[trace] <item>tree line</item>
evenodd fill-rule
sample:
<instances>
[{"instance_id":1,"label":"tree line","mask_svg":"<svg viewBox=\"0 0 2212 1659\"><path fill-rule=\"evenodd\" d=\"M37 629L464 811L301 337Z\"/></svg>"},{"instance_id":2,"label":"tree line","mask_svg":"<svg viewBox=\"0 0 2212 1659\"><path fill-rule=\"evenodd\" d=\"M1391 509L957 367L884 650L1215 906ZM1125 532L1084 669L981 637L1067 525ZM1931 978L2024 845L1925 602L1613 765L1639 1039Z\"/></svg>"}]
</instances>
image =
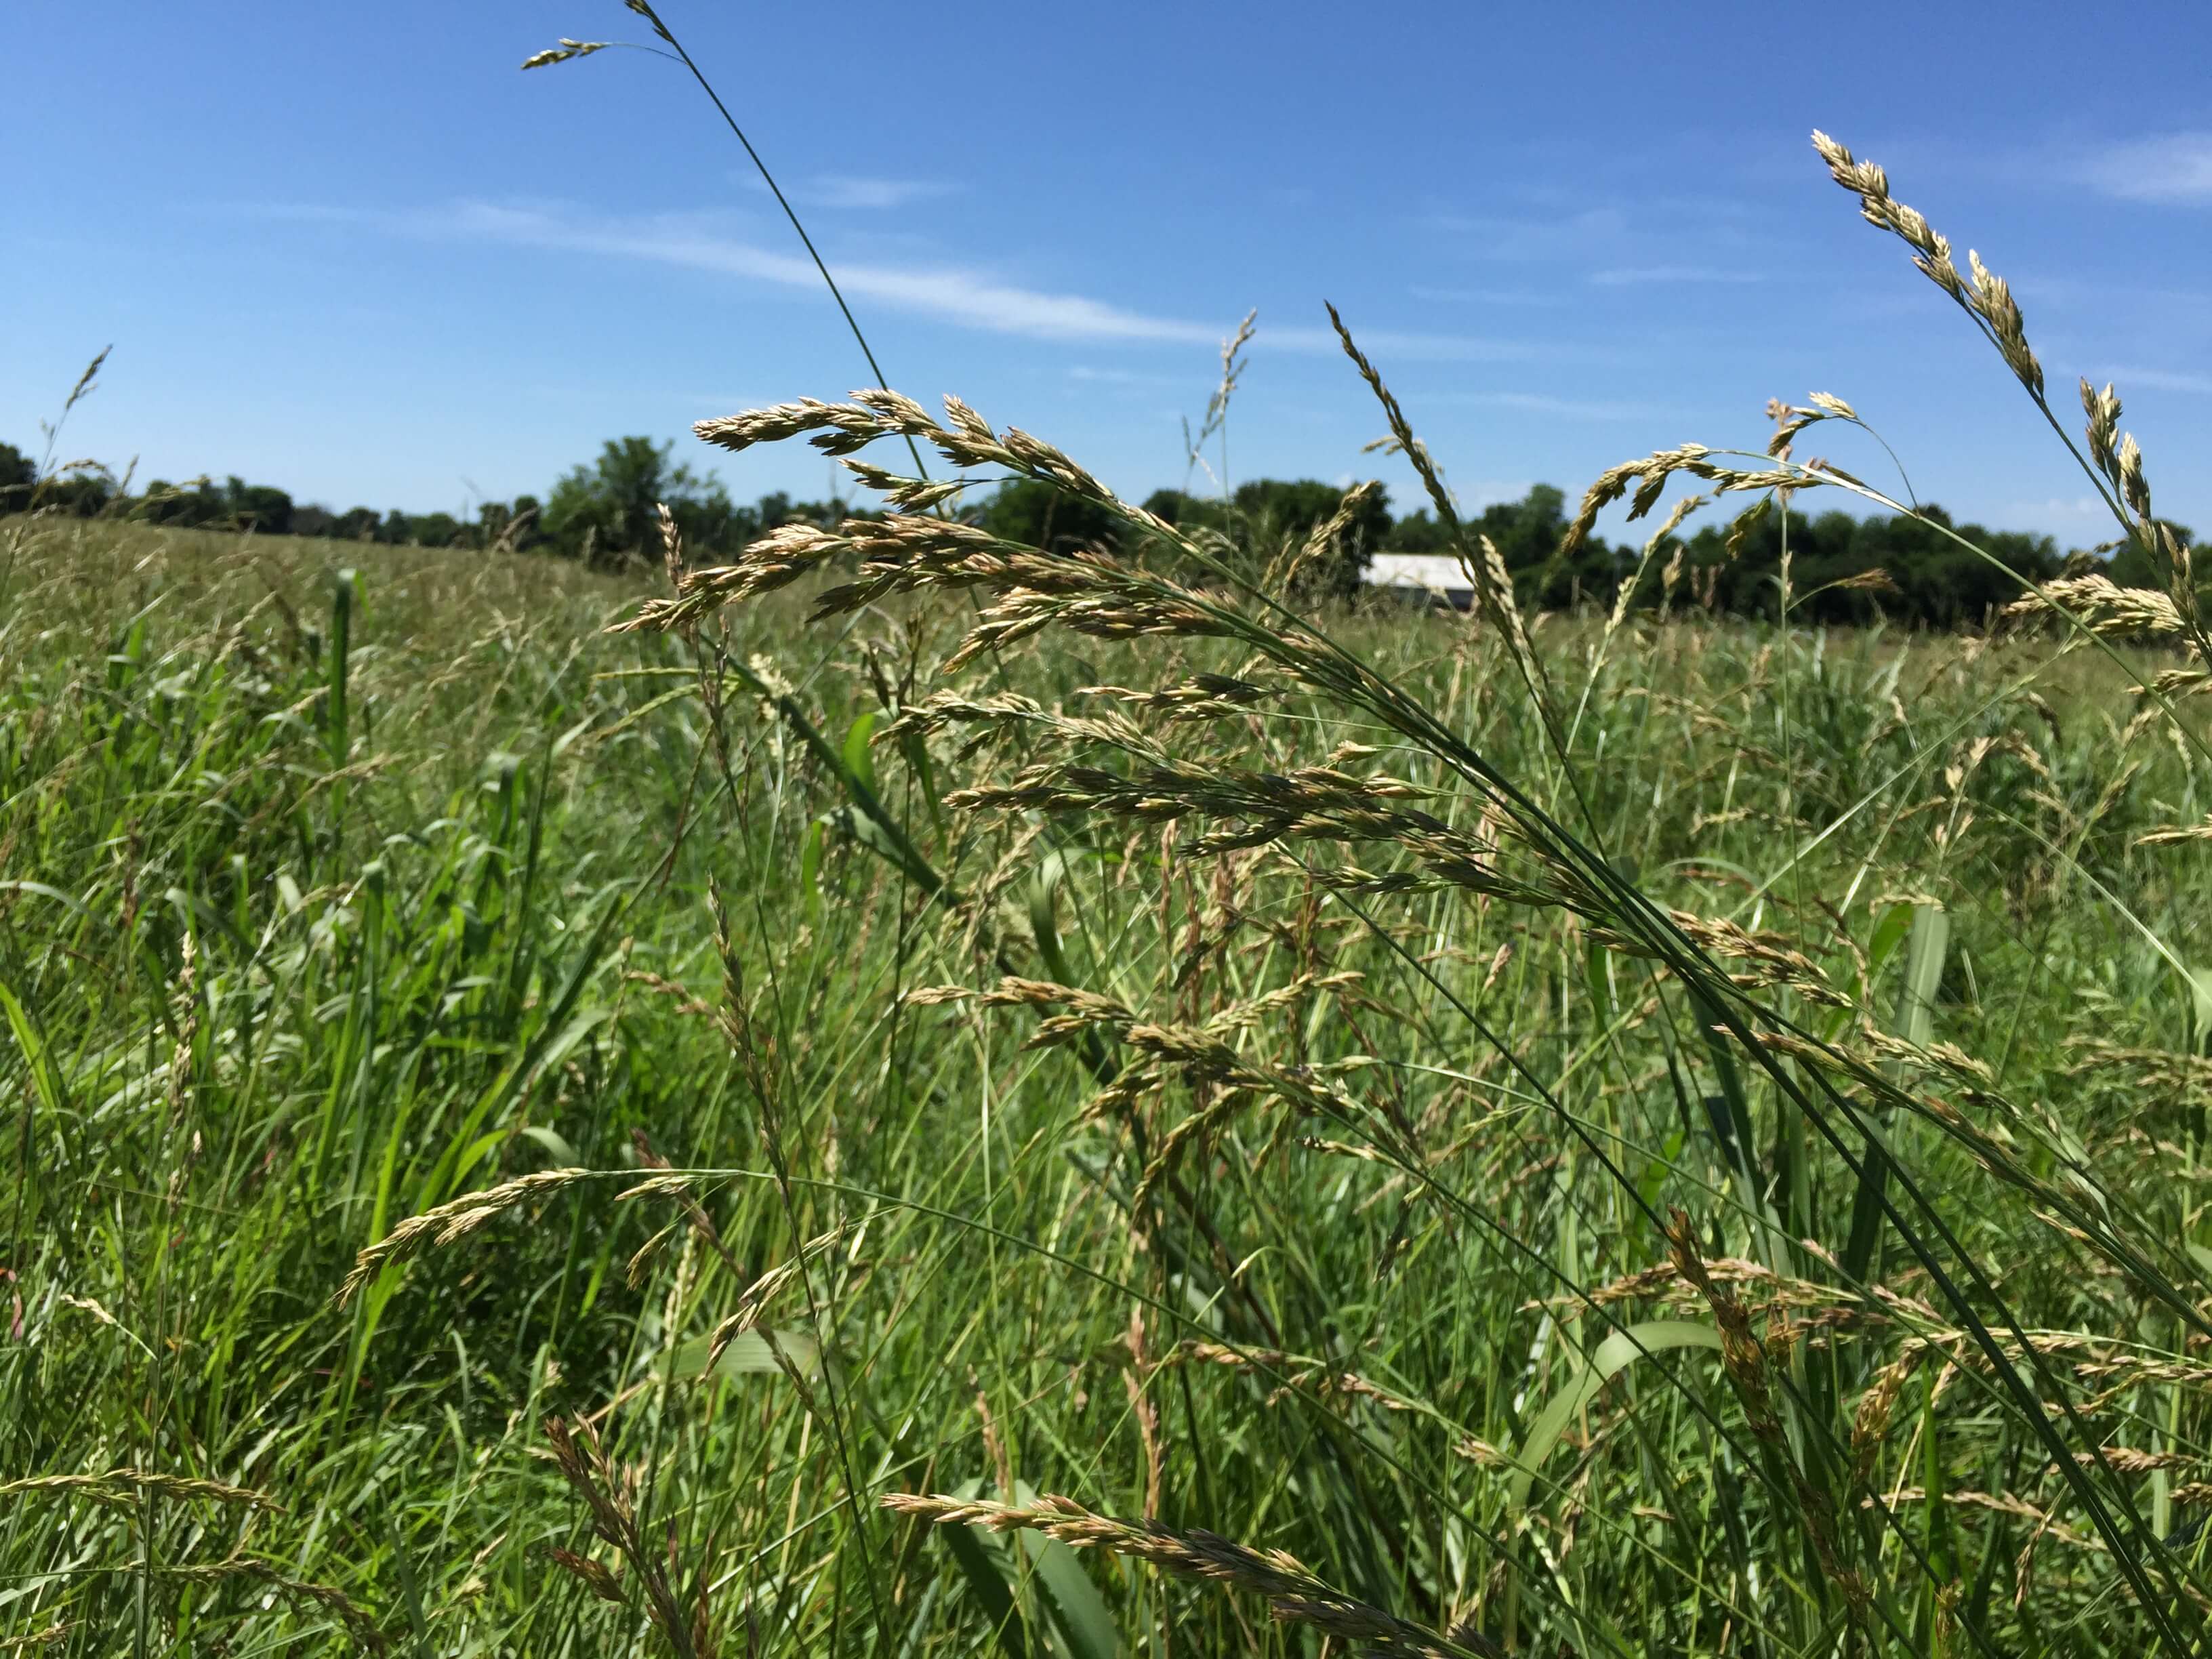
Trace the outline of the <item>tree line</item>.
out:
<instances>
[{"instance_id":1,"label":"tree line","mask_svg":"<svg viewBox=\"0 0 2212 1659\"><path fill-rule=\"evenodd\" d=\"M1569 505L1559 489L1539 483L1518 501L1494 503L1465 517L1465 527L1495 545L1524 610L1614 603L1621 582L1638 579L1635 605L1773 617L1782 594L1785 549L1793 617L1808 621L1858 625L1885 619L1942 630L1976 625L2020 593L2020 580L2044 581L2071 569L2101 568L2124 586L2156 586L2140 550L2128 546L2106 564L2098 555L2063 553L2051 537L1958 523L1940 506L1923 507L1922 519L1772 511L1745 526L1718 518L1638 573L1640 549L1589 538L1568 559L1560 556ZM759 535L791 521L828 523L863 511L837 501L798 501L780 492L742 505L718 481L675 460L673 444L630 435L606 442L593 461L565 472L544 495L479 503L471 517L356 507L341 513L240 478L152 481L138 490L96 467L46 476L23 452L0 442L0 514L28 508L191 527L567 557L605 568L659 557L659 506L667 502L695 561L727 556ZM1011 480L955 510L994 535L1040 546L1100 546L1205 582L1227 569L1249 579L1288 580L1306 598L1352 598L1376 553L1451 554L1452 536L1427 507L1395 516L1381 487L1364 493L1316 546L1315 531L1338 520L1345 493L1322 481L1253 479L1223 497L1163 489L1143 505L1205 550L1200 562L1162 542L1150 546L1107 509L1032 480Z\"/></svg>"},{"instance_id":2,"label":"tree line","mask_svg":"<svg viewBox=\"0 0 2212 1659\"><path fill-rule=\"evenodd\" d=\"M0 442L0 513L36 507L82 517L112 517L170 526L368 542L380 544L541 553L611 568L638 556L659 561L659 505L667 502L689 545L703 554L732 552L759 534L792 520L825 520L843 514L836 503L796 502L785 494L770 494L748 507L733 502L720 483L673 460L673 444L634 435L608 441L594 460L563 474L543 497L530 494L477 503L470 515L356 507L343 511L296 501L285 490L232 476L219 483L205 477L179 484L155 478L137 489L101 469L81 469L41 478L37 465L14 447Z\"/></svg>"}]
</instances>

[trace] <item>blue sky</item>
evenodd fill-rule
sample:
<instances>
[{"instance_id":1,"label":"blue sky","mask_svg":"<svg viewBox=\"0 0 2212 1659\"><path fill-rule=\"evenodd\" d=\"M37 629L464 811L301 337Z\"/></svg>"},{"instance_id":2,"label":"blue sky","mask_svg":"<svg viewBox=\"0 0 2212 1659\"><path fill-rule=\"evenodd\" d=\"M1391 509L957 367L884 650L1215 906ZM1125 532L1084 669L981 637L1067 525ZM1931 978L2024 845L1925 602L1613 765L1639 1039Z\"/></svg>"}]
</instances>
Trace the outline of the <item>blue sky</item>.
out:
<instances>
[{"instance_id":1,"label":"blue sky","mask_svg":"<svg viewBox=\"0 0 2212 1659\"><path fill-rule=\"evenodd\" d=\"M1125 493L1183 481L1179 419L1203 411L1221 337L1255 306L1260 330L1228 434L1231 476L1382 476L1409 507L1407 477L1359 453L1382 421L1327 336L1324 298L1343 309L1464 497L1480 503L1547 479L1575 491L1612 461L1685 441L1759 445L1765 399L1828 390L1852 400L1904 455L1921 494L1987 523L2101 540L2083 482L1972 328L1827 179L1805 137L1818 125L1888 167L1898 195L2012 280L2070 427L2075 375L2118 380L2162 512L2212 529L2212 106L2205 94L2212 7L2143 0L2095 15L2080 4L1781 6L1210 4L744 5L672 0L664 8L799 204L899 388L927 398L948 391L1059 443ZM167 477L234 471L325 503L427 510L532 490L619 432L679 437L697 417L866 384L866 367L744 156L677 65L623 52L521 75L516 64L557 37L642 39L618 0L279 7L31 2L16 11L0 137L12 207L0 236L0 437L30 447L86 358L112 341L115 356L63 447ZM827 464L798 446L721 465L733 493L824 493ZM1875 459L1840 441L1834 459L1881 481Z\"/></svg>"}]
</instances>

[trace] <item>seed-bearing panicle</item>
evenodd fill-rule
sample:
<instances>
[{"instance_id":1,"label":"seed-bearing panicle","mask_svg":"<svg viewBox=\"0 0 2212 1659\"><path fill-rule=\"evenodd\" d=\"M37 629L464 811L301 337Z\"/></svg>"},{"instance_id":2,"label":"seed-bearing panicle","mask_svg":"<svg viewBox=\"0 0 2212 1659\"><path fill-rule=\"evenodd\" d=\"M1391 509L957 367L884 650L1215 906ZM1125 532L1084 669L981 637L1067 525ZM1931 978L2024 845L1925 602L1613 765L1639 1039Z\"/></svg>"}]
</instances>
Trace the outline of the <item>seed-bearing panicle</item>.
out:
<instances>
[{"instance_id":1,"label":"seed-bearing panicle","mask_svg":"<svg viewBox=\"0 0 2212 1659\"><path fill-rule=\"evenodd\" d=\"M1859 417L1849 404L1832 394L1816 392L1808 395L1808 406L1792 406L1774 399L1768 406L1768 416L1777 421L1777 428L1768 442L1767 453L1778 458L1785 455L1797 434L1820 422L1835 418L1858 424Z\"/></svg>"},{"instance_id":2,"label":"seed-bearing panicle","mask_svg":"<svg viewBox=\"0 0 2212 1659\"><path fill-rule=\"evenodd\" d=\"M1171 723L1233 715L1280 693L1277 690L1227 676L1202 672L1187 678L1176 685L1149 692L1114 685L1085 686L1077 696L1111 697L1129 706L1165 714Z\"/></svg>"},{"instance_id":3,"label":"seed-bearing panicle","mask_svg":"<svg viewBox=\"0 0 2212 1659\"><path fill-rule=\"evenodd\" d=\"M1334 1370L1319 1360L1273 1350L1237 1349L1199 1339L1182 1341L1168 1358L1170 1362L1191 1362L1243 1370L1264 1370L1274 1373L1280 1380L1270 1396L1270 1402L1293 1390L1309 1390L1324 1398L1334 1396L1366 1398L1387 1411L1406 1413L1421 1410L1417 1405L1352 1372Z\"/></svg>"},{"instance_id":4,"label":"seed-bearing panicle","mask_svg":"<svg viewBox=\"0 0 2212 1659\"><path fill-rule=\"evenodd\" d=\"M1534 691L1544 683L1542 662L1533 653L1501 556L1485 537L1470 544L1453 496L1431 455L1413 431L1399 403L1370 359L1361 350L1334 306L1329 305L1327 311L1341 347L1382 406L1390 434L1385 447L1405 456L1420 477L1440 522L1448 531L1471 580L1484 618L1504 635L1520 670Z\"/></svg>"},{"instance_id":5,"label":"seed-bearing panicle","mask_svg":"<svg viewBox=\"0 0 2212 1659\"><path fill-rule=\"evenodd\" d=\"M2117 479L2117 464L2115 450L2123 410L2122 402L2110 382L2100 392L2086 377L2080 381L2081 398L2087 419L2086 436L2092 461L2109 477Z\"/></svg>"},{"instance_id":6,"label":"seed-bearing panicle","mask_svg":"<svg viewBox=\"0 0 2212 1659\"><path fill-rule=\"evenodd\" d=\"M602 1564L557 1546L547 1546L544 1552L546 1557L564 1571L580 1580L599 1600L617 1605L626 1604L619 1575Z\"/></svg>"},{"instance_id":7,"label":"seed-bearing panicle","mask_svg":"<svg viewBox=\"0 0 2212 1659\"><path fill-rule=\"evenodd\" d=\"M719 1322L710 1337L708 1358L700 1375L711 1377L726 1351L738 1334L758 1325L769 1302L803 1277L810 1265L848 1236L849 1229L842 1225L810 1238L792 1258L757 1276L740 1295L730 1313ZM926 999L917 993L908 1000L920 1003Z\"/></svg>"},{"instance_id":8,"label":"seed-bearing panicle","mask_svg":"<svg viewBox=\"0 0 2212 1659\"><path fill-rule=\"evenodd\" d=\"M663 545L665 569L672 589L680 596L685 562L680 532L671 507L664 501L657 504L657 525Z\"/></svg>"},{"instance_id":9,"label":"seed-bearing panicle","mask_svg":"<svg viewBox=\"0 0 2212 1659\"><path fill-rule=\"evenodd\" d=\"M2132 434L2123 434L2115 455L2113 471L2114 476L2129 506L2140 519L2148 519L2151 503L2149 490L2144 474L2140 447Z\"/></svg>"},{"instance_id":10,"label":"seed-bearing panicle","mask_svg":"<svg viewBox=\"0 0 2212 1659\"><path fill-rule=\"evenodd\" d=\"M831 446L848 441L852 450L893 430L876 411L858 404L830 404L810 398L763 409L697 422L692 429L702 441L737 453L760 443L781 441L805 434L830 441L822 446L836 453L848 453Z\"/></svg>"},{"instance_id":11,"label":"seed-bearing panicle","mask_svg":"<svg viewBox=\"0 0 2212 1659\"><path fill-rule=\"evenodd\" d=\"M1947 240L1933 230L1923 215L1893 198L1885 171L1874 163L1857 161L1847 147L1817 130L1811 140L1838 184L1858 196L1867 222L1899 236L1914 252L1914 265L1981 321L2008 366L2023 385L2040 403L2045 388L2043 371L2027 340L2021 312L2004 280L1988 270L1976 252L1969 252L1971 280L1961 279Z\"/></svg>"},{"instance_id":12,"label":"seed-bearing panicle","mask_svg":"<svg viewBox=\"0 0 2212 1659\"><path fill-rule=\"evenodd\" d=\"M542 51L526 59L520 67L526 70L579 58L605 49L615 43L602 41L581 41L562 37L556 48Z\"/></svg>"},{"instance_id":13,"label":"seed-bearing panicle","mask_svg":"<svg viewBox=\"0 0 2212 1659\"><path fill-rule=\"evenodd\" d=\"M2191 825L2162 827L2136 837L2131 844L2138 847L2162 845L2212 840L2212 817Z\"/></svg>"},{"instance_id":14,"label":"seed-bearing panicle","mask_svg":"<svg viewBox=\"0 0 2212 1659\"><path fill-rule=\"evenodd\" d=\"M848 535L797 521L777 527L748 545L732 564L684 571L671 563L675 598L646 601L635 616L610 625L607 632L681 632L697 624L725 605L787 586L826 561L855 545Z\"/></svg>"},{"instance_id":15,"label":"seed-bearing panicle","mask_svg":"<svg viewBox=\"0 0 2212 1659\"><path fill-rule=\"evenodd\" d=\"M1832 988L1820 966L1790 945L1785 936L1771 932L1754 933L1728 919L1708 919L1676 908L1668 912L1678 931L1709 956L1747 963L1753 971L1730 977L1744 988L1789 988L1812 1002L1832 1007L1850 1007L1850 999ZM1647 942L1615 929L1603 927L1592 929L1591 939L1610 949L1632 956L1651 957L1659 954Z\"/></svg>"},{"instance_id":16,"label":"seed-bearing panicle","mask_svg":"<svg viewBox=\"0 0 2212 1659\"><path fill-rule=\"evenodd\" d=\"M484 1190L469 1194L399 1223L385 1238L359 1252L355 1265L341 1285L337 1300L344 1304L386 1265L437 1244L451 1243L505 1212L533 1198L593 1177L597 1171L572 1167L535 1172Z\"/></svg>"},{"instance_id":17,"label":"seed-bearing panicle","mask_svg":"<svg viewBox=\"0 0 2212 1659\"><path fill-rule=\"evenodd\" d=\"M1948 241L1931 228L1923 215L1891 198L1886 172L1875 163L1857 161L1848 148L1817 130L1811 138L1838 185L1860 197L1863 216L1871 223L1897 235L1915 251L1914 264L1955 300L1966 303L1966 289L1955 266Z\"/></svg>"},{"instance_id":18,"label":"seed-bearing panicle","mask_svg":"<svg viewBox=\"0 0 2212 1659\"><path fill-rule=\"evenodd\" d=\"M173 1583L206 1584L237 1579L259 1583L289 1601L317 1608L337 1618L357 1646L380 1656L391 1651L390 1644L371 1615L336 1587L293 1576L273 1563L256 1557L236 1553L216 1563L165 1565L155 1570L161 1577Z\"/></svg>"},{"instance_id":19,"label":"seed-bearing panicle","mask_svg":"<svg viewBox=\"0 0 2212 1659\"><path fill-rule=\"evenodd\" d=\"M1618 465L1601 474L1589 487L1562 541L1562 557L1571 556L1583 546L1601 512L1636 488L1627 518L1632 521L1642 519L1657 504L1671 478L1679 473L1710 483L1720 492L1749 492L1811 487L1831 481L1822 471L1788 465L1770 469L1742 469L1718 460L1706 446L1691 443Z\"/></svg>"},{"instance_id":20,"label":"seed-bearing panicle","mask_svg":"<svg viewBox=\"0 0 2212 1659\"><path fill-rule=\"evenodd\" d=\"M638 1513L639 1478L635 1468L617 1468L607 1454L589 1417L580 1417L571 1421L552 1415L544 1425L556 1466L586 1506L599 1538L619 1552L629 1564L632 1578L642 1587L647 1616L679 1655L699 1653L695 1621L688 1618L667 1571L675 1565L672 1534L665 1555L647 1540Z\"/></svg>"},{"instance_id":21,"label":"seed-bearing panicle","mask_svg":"<svg viewBox=\"0 0 2212 1659\"><path fill-rule=\"evenodd\" d=\"M1989 271L1976 252L1970 250L1970 266L1972 275L1972 307L1987 323L2006 362L2028 390L2040 399L2045 391L2044 372L2027 341L2021 314L2005 280Z\"/></svg>"},{"instance_id":22,"label":"seed-bearing panicle","mask_svg":"<svg viewBox=\"0 0 2212 1659\"><path fill-rule=\"evenodd\" d=\"M2171 596L2152 589L2120 587L2102 574L2056 578L2004 607L1999 617L2010 624L2037 618L2069 617L2096 634L2114 636L2173 635L2184 632L2185 622Z\"/></svg>"},{"instance_id":23,"label":"seed-bearing panicle","mask_svg":"<svg viewBox=\"0 0 2212 1659\"><path fill-rule=\"evenodd\" d=\"M284 1505L258 1490L214 1480L179 1476L157 1471L124 1467L97 1473L44 1475L0 1482L0 1498L51 1492L77 1496L104 1505L127 1508L135 1504L142 1495L174 1501L206 1501L283 1514Z\"/></svg>"},{"instance_id":24,"label":"seed-bearing panicle","mask_svg":"<svg viewBox=\"0 0 2212 1659\"><path fill-rule=\"evenodd\" d=\"M893 506L906 511L925 510L955 497L971 487L975 480L959 477L934 481L897 474L855 455L841 458L840 464L866 487L884 495Z\"/></svg>"},{"instance_id":25,"label":"seed-bearing panicle","mask_svg":"<svg viewBox=\"0 0 2212 1659\"><path fill-rule=\"evenodd\" d=\"M879 1499L883 1508L934 1524L982 1526L998 1531L1031 1529L1073 1547L1100 1547L1119 1556L1144 1560L1171 1574L1256 1594L1267 1601L1276 1620L1303 1624L1379 1655L1452 1658L1453 1655L1497 1656L1503 1650L1467 1625L1450 1638L1360 1601L1320 1580L1285 1552L1254 1550L1201 1530L1177 1532L1157 1522L1134 1522L1096 1514L1068 1498L1047 1494L1029 1505L892 1492Z\"/></svg>"},{"instance_id":26,"label":"seed-bearing panicle","mask_svg":"<svg viewBox=\"0 0 2212 1659\"><path fill-rule=\"evenodd\" d=\"M1719 1329L1723 1367L1737 1395L1751 1431L1784 1462L1822 1571L1842 1593L1855 1618L1863 1618L1873 1596L1863 1577L1841 1558L1832 1499L1806 1478L1789 1445L1787 1433L1773 1406L1775 1358L1752 1329L1750 1316L1741 1301L1710 1273L1685 1212L1672 1210L1667 1232L1677 1273L1703 1295Z\"/></svg>"},{"instance_id":27,"label":"seed-bearing panicle","mask_svg":"<svg viewBox=\"0 0 2212 1659\"><path fill-rule=\"evenodd\" d=\"M1171 1073L1211 1091L1204 1106L1180 1121L1162 1138L1135 1188L1134 1201L1140 1209L1193 1146L1261 1102L1274 1100L1298 1116L1324 1116L1340 1123L1360 1121L1366 1114L1336 1078L1360 1063L1350 1060L1330 1066L1286 1066L1243 1054L1231 1039L1316 994L1343 990L1358 975L1299 975L1286 986L1222 1011L1199 1025L1149 1022L1113 999L1054 983L1008 977L991 990L975 994L946 987L911 994L910 1000L925 1005L972 999L986 1006L1060 1011L1044 1016L1024 1046L1027 1049L1069 1045L1100 1032L1133 1048L1140 1058L1085 1109L1085 1118L1115 1115Z\"/></svg>"},{"instance_id":28,"label":"seed-bearing panicle","mask_svg":"<svg viewBox=\"0 0 2212 1659\"><path fill-rule=\"evenodd\" d=\"M1884 1366L1858 1401L1850 1436L1854 1479L1863 1487L1871 1480L1875 1460L1883 1443L1894 1408L1908 1381L1933 1350L1929 1345L1916 1341L1897 1359Z\"/></svg>"},{"instance_id":29,"label":"seed-bearing panicle","mask_svg":"<svg viewBox=\"0 0 2212 1659\"><path fill-rule=\"evenodd\" d=\"M1304 539L1277 568L1270 571L1266 586L1279 592L1293 591L1340 557L1342 540L1364 509L1384 488L1379 480L1359 482L1346 491L1330 516L1316 523Z\"/></svg>"}]
</instances>

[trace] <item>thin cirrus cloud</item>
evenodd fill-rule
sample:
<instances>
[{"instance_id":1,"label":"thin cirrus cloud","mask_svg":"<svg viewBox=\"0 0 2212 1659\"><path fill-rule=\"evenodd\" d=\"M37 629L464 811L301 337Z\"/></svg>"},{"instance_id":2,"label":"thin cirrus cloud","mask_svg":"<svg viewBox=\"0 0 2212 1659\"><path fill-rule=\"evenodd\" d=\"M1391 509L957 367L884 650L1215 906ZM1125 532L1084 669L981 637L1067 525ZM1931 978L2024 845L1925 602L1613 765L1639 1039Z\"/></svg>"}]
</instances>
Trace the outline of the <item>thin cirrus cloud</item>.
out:
<instances>
[{"instance_id":1,"label":"thin cirrus cloud","mask_svg":"<svg viewBox=\"0 0 2212 1659\"><path fill-rule=\"evenodd\" d=\"M2085 159L2078 170L2087 181L2106 194L2127 200L2164 204L2212 204L2212 131L2184 131L2106 145Z\"/></svg>"},{"instance_id":2,"label":"thin cirrus cloud","mask_svg":"<svg viewBox=\"0 0 2212 1659\"><path fill-rule=\"evenodd\" d=\"M727 216L675 214L627 219L597 216L559 207L465 201L434 209L390 212L306 204L257 209L264 218L352 226L411 238L505 246L641 261L797 289L818 288L820 275L808 258L756 246L734 234ZM846 295L988 332L1041 340L1171 344L1218 349L1228 331L1219 325L1156 315L1084 295L1028 289L973 268L832 261L831 271ZM1563 355L1562 349L1516 338L1498 340L1382 330L1362 331L1361 343L1373 352L1454 361L1526 361ZM1263 347L1298 353L1334 353L1341 348L1332 331L1309 326L1270 329L1261 337Z\"/></svg>"},{"instance_id":3,"label":"thin cirrus cloud","mask_svg":"<svg viewBox=\"0 0 2212 1659\"><path fill-rule=\"evenodd\" d=\"M1177 387L1188 389L1194 383L1202 383L1204 377L1195 373L1177 374L1077 364L1067 368L1068 378L1077 381L1139 387Z\"/></svg>"},{"instance_id":4,"label":"thin cirrus cloud","mask_svg":"<svg viewBox=\"0 0 2212 1659\"><path fill-rule=\"evenodd\" d=\"M1648 419L1667 415L1669 411L1645 404L1565 398L1547 394L1498 391L1436 393L1417 399L1424 404L1449 404L1509 410L1529 414L1577 420L1609 421Z\"/></svg>"},{"instance_id":5,"label":"thin cirrus cloud","mask_svg":"<svg viewBox=\"0 0 2212 1659\"><path fill-rule=\"evenodd\" d=\"M1558 293L1413 284L1407 289L1409 295L1416 300L1439 303L1496 307L1557 307L1568 303L1565 296Z\"/></svg>"},{"instance_id":6,"label":"thin cirrus cloud","mask_svg":"<svg viewBox=\"0 0 2212 1659\"><path fill-rule=\"evenodd\" d=\"M1659 264L1605 269L1593 272L1588 279L1592 285L1601 287L1627 287L1656 284L1681 284L1735 285L1761 283L1765 280L1763 273L1726 267L1681 264Z\"/></svg>"},{"instance_id":7,"label":"thin cirrus cloud","mask_svg":"<svg viewBox=\"0 0 2212 1659\"><path fill-rule=\"evenodd\" d=\"M2207 395L2212 395L2212 376L2166 370L2137 368L2124 368L2112 370L2107 379L2123 389L2132 386Z\"/></svg>"},{"instance_id":8,"label":"thin cirrus cloud","mask_svg":"<svg viewBox=\"0 0 2212 1659\"><path fill-rule=\"evenodd\" d=\"M823 173L806 179L786 189L787 197L799 205L832 210L894 210L955 193L959 187L945 181ZM765 194L769 187L756 174L741 175L746 186Z\"/></svg>"}]
</instances>

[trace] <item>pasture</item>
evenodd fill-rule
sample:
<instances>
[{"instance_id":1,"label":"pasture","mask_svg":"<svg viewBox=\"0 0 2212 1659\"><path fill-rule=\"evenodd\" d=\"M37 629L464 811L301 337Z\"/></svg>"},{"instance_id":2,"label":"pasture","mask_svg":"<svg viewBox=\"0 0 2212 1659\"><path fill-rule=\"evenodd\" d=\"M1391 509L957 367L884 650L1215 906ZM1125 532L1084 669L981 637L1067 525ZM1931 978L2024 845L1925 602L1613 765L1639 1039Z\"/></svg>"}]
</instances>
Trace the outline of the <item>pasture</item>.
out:
<instances>
[{"instance_id":1,"label":"pasture","mask_svg":"<svg viewBox=\"0 0 2212 1659\"><path fill-rule=\"evenodd\" d=\"M672 609L661 570L22 517L0 522L0 1063L8 1106L0 1388L0 1644L46 1654L523 1654L2115 1653L2201 1639L2206 1504L2203 859L2204 757L2166 698L2183 658L2026 626L1989 639L1649 615L1291 611L1127 568L890 529L798 531ZM606 631L656 601L664 630Z\"/></svg>"}]
</instances>

